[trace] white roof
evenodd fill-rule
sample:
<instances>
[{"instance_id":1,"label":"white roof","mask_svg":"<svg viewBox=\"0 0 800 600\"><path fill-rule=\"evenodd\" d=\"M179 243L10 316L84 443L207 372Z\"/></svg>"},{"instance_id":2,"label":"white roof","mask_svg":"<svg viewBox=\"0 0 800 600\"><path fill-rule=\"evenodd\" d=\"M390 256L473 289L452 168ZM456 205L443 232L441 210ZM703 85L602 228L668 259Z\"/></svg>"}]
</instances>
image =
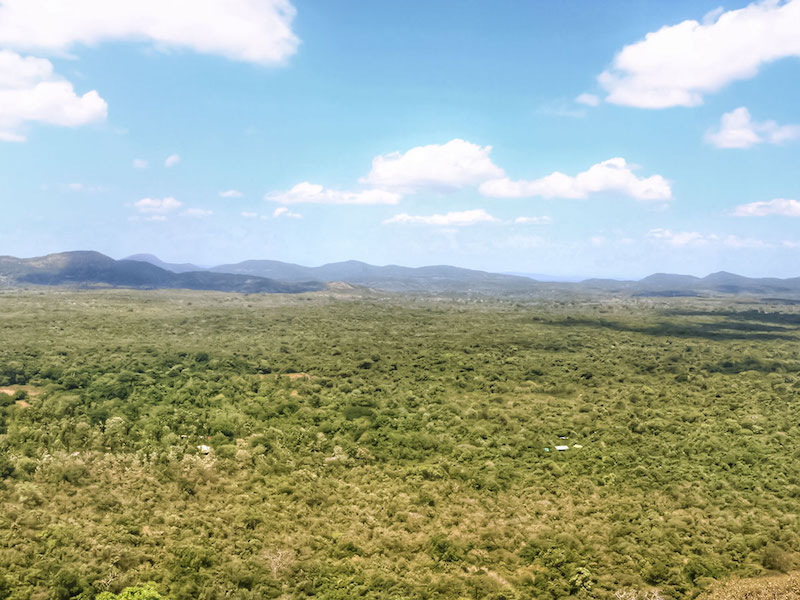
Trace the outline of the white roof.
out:
<instances>
[{"instance_id":1,"label":"white roof","mask_svg":"<svg viewBox=\"0 0 800 600\"><path fill-rule=\"evenodd\" d=\"M555 449L558 451L564 451L569 449L569 446L563 445L558 445L560 446L555 446Z\"/></svg>"}]
</instances>

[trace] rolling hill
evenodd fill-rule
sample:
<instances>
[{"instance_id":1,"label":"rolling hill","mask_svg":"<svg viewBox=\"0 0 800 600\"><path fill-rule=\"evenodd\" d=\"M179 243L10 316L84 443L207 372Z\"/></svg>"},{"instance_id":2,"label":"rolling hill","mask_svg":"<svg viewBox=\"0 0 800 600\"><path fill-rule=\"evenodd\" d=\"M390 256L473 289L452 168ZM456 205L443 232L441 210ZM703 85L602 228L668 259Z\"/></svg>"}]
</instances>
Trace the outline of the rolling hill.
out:
<instances>
[{"instance_id":1,"label":"rolling hill","mask_svg":"<svg viewBox=\"0 0 800 600\"><path fill-rule=\"evenodd\" d=\"M701 278L690 275L657 273L639 280L589 279L579 282L539 281L523 276L495 273L442 265L413 268L394 265L377 266L354 260L312 267L272 260L252 260L206 268L187 263L177 264L164 262L152 254L138 254L118 261L97 252L80 251L52 254L42 257L23 259L8 256L0 257L0 285L56 285L128 287L149 289L168 288L254 293L290 293L320 290L335 282L392 292L505 294L556 293L614 294L647 297L668 297L742 294L769 296L800 296L800 278L750 278L722 271Z\"/></svg>"},{"instance_id":2,"label":"rolling hill","mask_svg":"<svg viewBox=\"0 0 800 600\"><path fill-rule=\"evenodd\" d=\"M88 251L78 251L52 254L41 257L24 259L8 256L0 257L0 284L8 286L32 285L92 287L102 286L153 289L169 288L249 293L296 293L323 289L324 285L319 282L282 282L262 277L202 271L176 273L147 262L130 260L115 260L98 252Z\"/></svg>"},{"instance_id":3,"label":"rolling hill","mask_svg":"<svg viewBox=\"0 0 800 600\"><path fill-rule=\"evenodd\" d=\"M536 281L523 277L491 273L449 266L430 266L415 268L394 265L376 266L358 261L349 261L326 264L318 267L308 267L275 261L252 260L236 264L213 267L211 271L221 273L233 273L272 277L286 281L316 280L326 282L339 281L389 291L423 291L434 292L457 291L496 292L520 292L536 290L539 286Z\"/></svg>"}]
</instances>

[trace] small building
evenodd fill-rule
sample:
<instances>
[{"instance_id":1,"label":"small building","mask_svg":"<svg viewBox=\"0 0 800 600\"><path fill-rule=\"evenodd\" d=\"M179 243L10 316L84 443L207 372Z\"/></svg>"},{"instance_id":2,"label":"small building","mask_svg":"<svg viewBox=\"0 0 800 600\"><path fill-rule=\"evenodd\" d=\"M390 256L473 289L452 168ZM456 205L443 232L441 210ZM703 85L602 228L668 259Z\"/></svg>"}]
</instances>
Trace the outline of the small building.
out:
<instances>
[{"instance_id":1,"label":"small building","mask_svg":"<svg viewBox=\"0 0 800 600\"><path fill-rule=\"evenodd\" d=\"M565 445L558 445L554 448L558 451L565 451L569 449L569 446Z\"/></svg>"},{"instance_id":2,"label":"small building","mask_svg":"<svg viewBox=\"0 0 800 600\"><path fill-rule=\"evenodd\" d=\"M211 451L211 447L205 444L202 444L197 446L198 450L202 453L205 454L209 454Z\"/></svg>"}]
</instances>

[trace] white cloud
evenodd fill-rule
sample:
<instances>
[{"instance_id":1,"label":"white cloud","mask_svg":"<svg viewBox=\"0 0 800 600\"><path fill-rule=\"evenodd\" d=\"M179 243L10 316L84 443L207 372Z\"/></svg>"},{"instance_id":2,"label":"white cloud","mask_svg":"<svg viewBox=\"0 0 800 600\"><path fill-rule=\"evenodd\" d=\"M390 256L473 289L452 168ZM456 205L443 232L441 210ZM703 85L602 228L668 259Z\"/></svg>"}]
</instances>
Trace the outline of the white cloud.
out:
<instances>
[{"instance_id":1,"label":"white cloud","mask_svg":"<svg viewBox=\"0 0 800 600\"><path fill-rule=\"evenodd\" d=\"M548 225L552 223L552 218L548 216L537 216L531 217L521 216L514 219L514 224Z\"/></svg>"},{"instance_id":2,"label":"white cloud","mask_svg":"<svg viewBox=\"0 0 800 600\"><path fill-rule=\"evenodd\" d=\"M258 213L254 212L240 212L241 216L247 218L256 218L258 217Z\"/></svg>"},{"instance_id":3,"label":"white cloud","mask_svg":"<svg viewBox=\"0 0 800 600\"><path fill-rule=\"evenodd\" d=\"M732 234L727 235L709 234L702 234L698 232L683 232L660 228L649 230L647 237L677 247L688 247L712 244L734 249L754 249L773 248L773 244L754 238L745 238Z\"/></svg>"},{"instance_id":4,"label":"white cloud","mask_svg":"<svg viewBox=\"0 0 800 600\"><path fill-rule=\"evenodd\" d=\"M68 185L67 183L67 188L72 191L80 191L84 189L84 185L80 183L69 183Z\"/></svg>"},{"instance_id":5,"label":"white cloud","mask_svg":"<svg viewBox=\"0 0 800 600\"><path fill-rule=\"evenodd\" d=\"M402 196L398 193L377 189L370 189L357 192L327 189L320 185L303 182L296 185L287 191L267 194L264 199L283 204L294 204L307 203L340 205L344 204L365 205L376 205L380 204L391 205L397 204Z\"/></svg>"},{"instance_id":6,"label":"white cloud","mask_svg":"<svg viewBox=\"0 0 800 600\"><path fill-rule=\"evenodd\" d=\"M219 194L220 197L225 198L240 198L244 195L240 191L233 189L230 190L222 191Z\"/></svg>"},{"instance_id":7,"label":"white cloud","mask_svg":"<svg viewBox=\"0 0 800 600\"><path fill-rule=\"evenodd\" d=\"M133 206L141 213L157 214L162 215L171 212L180 208L180 207L184 205L173 197L166 197L162 199L156 198L152 198L146 197L134 203Z\"/></svg>"},{"instance_id":8,"label":"white cloud","mask_svg":"<svg viewBox=\"0 0 800 600\"><path fill-rule=\"evenodd\" d=\"M773 245L764 241L752 238L744 238L734 235L729 235L722 239L723 246L724 245L731 248L749 248L753 249L762 248L771 248Z\"/></svg>"},{"instance_id":9,"label":"white cloud","mask_svg":"<svg viewBox=\"0 0 800 600\"><path fill-rule=\"evenodd\" d=\"M212 215L214 211L205 209L197 208L189 208L182 213L183 216L186 216L198 218L204 218Z\"/></svg>"},{"instance_id":10,"label":"white cloud","mask_svg":"<svg viewBox=\"0 0 800 600\"><path fill-rule=\"evenodd\" d=\"M52 64L48 60L31 57L24 57L8 50L0 50L0 141L11 141L20 142L26 139L25 124L36 122L68 127L75 127L105 120L107 116L107 104L94 90L79 96L75 92L72 84L54 73Z\"/></svg>"},{"instance_id":11,"label":"white cloud","mask_svg":"<svg viewBox=\"0 0 800 600\"><path fill-rule=\"evenodd\" d=\"M147 168L149 164L147 160L143 159L138 159L138 158L133 160L133 168L138 169L145 169Z\"/></svg>"},{"instance_id":12,"label":"white cloud","mask_svg":"<svg viewBox=\"0 0 800 600\"><path fill-rule=\"evenodd\" d=\"M760 217L773 215L791 217L800 217L800 201L789 199L775 199L768 201L758 201L738 206L734 210L733 215L741 217Z\"/></svg>"},{"instance_id":13,"label":"white cloud","mask_svg":"<svg viewBox=\"0 0 800 600\"><path fill-rule=\"evenodd\" d=\"M674 232L668 229L658 228L649 230L647 237L661 241L677 247L693 245L700 245L708 243L709 239L705 236L697 232Z\"/></svg>"},{"instance_id":14,"label":"white cloud","mask_svg":"<svg viewBox=\"0 0 800 600\"><path fill-rule=\"evenodd\" d=\"M737 10L709 13L702 24L692 19L648 33L643 40L624 47L616 56L610 69L599 75L598 80L608 93L607 101L616 104L655 109L679 106L695 106L702 103L704 94L715 92L733 81L750 78L756 75L761 65L787 57L800 56L800 0L765 0Z\"/></svg>"},{"instance_id":15,"label":"white cloud","mask_svg":"<svg viewBox=\"0 0 800 600\"><path fill-rule=\"evenodd\" d=\"M282 217L298 219L302 218L302 215L297 213L291 212L287 207L283 206L275 209L273 213L274 218Z\"/></svg>"},{"instance_id":16,"label":"white cloud","mask_svg":"<svg viewBox=\"0 0 800 600\"><path fill-rule=\"evenodd\" d=\"M165 159L164 166L168 168L176 165L180 163L181 157L177 154L172 154Z\"/></svg>"},{"instance_id":17,"label":"white cloud","mask_svg":"<svg viewBox=\"0 0 800 600\"><path fill-rule=\"evenodd\" d=\"M299 41L290 28L296 11L288 0L128 0L4 0L0 6L0 44L13 48L65 53L77 45L93 46L106 41L117 40L148 41L158 50L189 49L200 53L221 55L230 59L268 65L280 63L296 52Z\"/></svg>"},{"instance_id":18,"label":"white cloud","mask_svg":"<svg viewBox=\"0 0 800 600\"><path fill-rule=\"evenodd\" d=\"M490 158L491 146L482 147L461 139L455 139L441 145L435 144L415 147L404 153L396 152L379 156L373 159L371 171L361 182L383 189L394 189L406 192L414 192L422 190L433 190L446 191L479 184L489 179L504 177L504 171L493 164Z\"/></svg>"},{"instance_id":19,"label":"white cloud","mask_svg":"<svg viewBox=\"0 0 800 600\"><path fill-rule=\"evenodd\" d=\"M708 132L705 137L707 142L721 148L748 148L754 145L765 142L773 144L777 144L800 138L800 125L778 125L775 121L753 122L747 107L740 107L728 113L723 114L719 131L713 132Z\"/></svg>"},{"instance_id":20,"label":"white cloud","mask_svg":"<svg viewBox=\"0 0 800 600\"><path fill-rule=\"evenodd\" d=\"M613 158L597 164L573 177L557 172L536 180L527 180L515 181L505 178L486 181L479 188L483 195L502 198L516 198L538 196L549 198L569 198L578 199L587 198L591 193L617 192L630 196L638 200L668 200L672 198L670 183L659 174L644 178L635 176L632 167L622 158Z\"/></svg>"},{"instance_id":21,"label":"white cloud","mask_svg":"<svg viewBox=\"0 0 800 600\"><path fill-rule=\"evenodd\" d=\"M597 95L588 93L583 93L575 98L575 102L589 106L594 107L598 106L600 102L600 99Z\"/></svg>"},{"instance_id":22,"label":"white cloud","mask_svg":"<svg viewBox=\"0 0 800 600\"><path fill-rule=\"evenodd\" d=\"M474 225L480 223L490 223L500 221L481 209L470 210L455 212L449 212L445 214L436 214L428 216L416 216L402 213L383 221L383 224L416 224L442 226L446 227L451 226L463 226Z\"/></svg>"}]
</instances>

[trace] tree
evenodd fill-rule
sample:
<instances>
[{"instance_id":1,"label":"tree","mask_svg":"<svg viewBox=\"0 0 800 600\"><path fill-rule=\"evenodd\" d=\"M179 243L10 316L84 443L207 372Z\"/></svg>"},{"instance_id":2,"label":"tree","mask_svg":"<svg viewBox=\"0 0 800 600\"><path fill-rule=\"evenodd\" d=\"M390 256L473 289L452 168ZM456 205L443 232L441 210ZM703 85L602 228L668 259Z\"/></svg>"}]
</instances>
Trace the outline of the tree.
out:
<instances>
[{"instance_id":1,"label":"tree","mask_svg":"<svg viewBox=\"0 0 800 600\"><path fill-rule=\"evenodd\" d=\"M141 586L129 587L124 589L118 594L114 594L110 592L103 592L96 597L97 600L163 600L163 598L156 589L156 583L151 582Z\"/></svg>"}]
</instances>

